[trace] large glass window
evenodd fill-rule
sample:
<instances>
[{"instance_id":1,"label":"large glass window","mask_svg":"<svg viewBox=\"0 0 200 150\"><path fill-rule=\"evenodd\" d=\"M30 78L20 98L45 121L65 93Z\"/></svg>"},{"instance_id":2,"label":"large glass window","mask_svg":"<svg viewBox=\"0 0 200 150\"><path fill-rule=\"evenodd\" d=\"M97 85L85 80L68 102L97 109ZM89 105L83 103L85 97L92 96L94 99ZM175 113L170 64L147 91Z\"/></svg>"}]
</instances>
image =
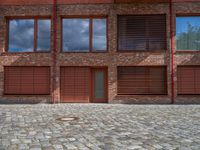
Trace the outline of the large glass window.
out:
<instances>
[{"instance_id":1,"label":"large glass window","mask_svg":"<svg viewBox=\"0 0 200 150\"><path fill-rule=\"evenodd\" d=\"M8 31L9 29L8 42L8 52L24 52L43 51L49 51L50 49L50 45L51 27L51 21L48 19L10 19L9 22Z\"/></svg>"},{"instance_id":2,"label":"large glass window","mask_svg":"<svg viewBox=\"0 0 200 150\"><path fill-rule=\"evenodd\" d=\"M187 16L183 17L176 17L176 49L179 50L200 50L200 16Z\"/></svg>"},{"instance_id":3,"label":"large glass window","mask_svg":"<svg viewBox=\"0 0 200 150\"><path fill-rule=\"evenodd\" d=\"M9 52L29 52L33 50L34 48L34 20L32 19L16 19L14 20L10 20L9 23L9 41L8 48Z\"/></svg>"},{"instance_id":4,"label":"large glass window","mask_svg":"<svg viewBox=\"0 0 200 150\"><path fill-rule=\"evenodd\" d=\"M64 51L89 51L89 19L64 19L63 22L63 47Z\"/></svg>"},{"instance_id":5,"label":"large glass window","mask_svg":"<svg viewBox=\"0 0 200 150\"><path fill-rule=\"evenodd\" d=\"M129 16L123 15L119 16L118 17L118 50L123 51L139 51L146 50L144 51L153 50L166 50L166 16L164 15L131 15Z\"/></svg>"},{"instance_id":6,"label":"large glass window","mask_svg":"<svg viewBox=\"0 0 200 150\"><path fill-rule=\"evenodd\" d=\"M104 18L65 18L64 20L63 18L62 41L62 48L64 52L80 52L99 51L103 51L107 50L107 20Z\"/></svg>"}]
</instances>

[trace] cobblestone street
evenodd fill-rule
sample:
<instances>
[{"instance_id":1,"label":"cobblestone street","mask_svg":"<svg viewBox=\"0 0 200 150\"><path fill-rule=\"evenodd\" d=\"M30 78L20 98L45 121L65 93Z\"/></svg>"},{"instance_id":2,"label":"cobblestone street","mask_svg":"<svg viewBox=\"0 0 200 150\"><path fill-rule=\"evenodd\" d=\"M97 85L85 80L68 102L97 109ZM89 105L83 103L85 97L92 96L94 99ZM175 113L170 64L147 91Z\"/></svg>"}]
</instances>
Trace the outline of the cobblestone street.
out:
<instances>
[{"instance_id":1,"label":"cobblestone street","mask_svg":"<svg viewBox=\"0 0 200 150\"><path fill-rule=\"evenodd\" d=\"M14 150L21 149L42 150L60 150L64 149L69 150L122 150L145 149L150 150L159 149L170 150L174 149L179 150L188 150L192 149L196 150L200 149L200 105L126 105L98 104L59 104L55 105L41 104L36 105L0 105L0 150ZM77 117L77 120L71 121L61 121L57 119L62 117Z\"/></svg>"}]
</instances>

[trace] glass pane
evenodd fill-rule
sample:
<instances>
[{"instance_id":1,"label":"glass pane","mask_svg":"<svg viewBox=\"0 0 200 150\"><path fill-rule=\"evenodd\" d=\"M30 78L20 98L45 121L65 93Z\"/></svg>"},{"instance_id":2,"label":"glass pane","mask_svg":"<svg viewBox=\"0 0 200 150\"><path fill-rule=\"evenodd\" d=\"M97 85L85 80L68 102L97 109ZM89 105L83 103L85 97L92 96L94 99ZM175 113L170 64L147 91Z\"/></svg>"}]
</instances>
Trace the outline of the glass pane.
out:
<instances>
[{"instance_id":1,"label":"glass pane","mask_svg":"<svg viewBox=\"0 0 200 150\"><path fill-rule=\"evenodd\" d=\"M63 51L89 51L89 19L64 19L63 22Z\"/></svg>"},{"instance_id":2,"label":"glass pane","mask_svg":"<svg viewBox=\"0 0 200 150\"><path fill-rule=\"evenodd\" d=\"M93 19L93 40L92 38L93 42L93 50L97 51L100 50L107 50L107 23L106 19Z\"/></svg>"},{"instance_id":3,"label":"glass pane","mask_svg":"<svg viewBox=\"0 0 200 150\"><path fill-rule=\"evenodd\" d=\"M200 50L200 17L196 16L192 17L177 17L176 20L176 42L177 50Z\"/></svg>"},{"instance_id":4,"label":"glass pane","mask_svg":"<svg viewBox=\"0 0 200 150\"><path fill-rule=\"evenodd\" d=\"M48 18L48 21L47 19L45 20L38 20L38 24L37 39L37 50L40 51L49 51L50 49L51 29L51 22Z\"/></svg>"},{"instance_id":5,"label":"glass pane","mask_svg":"<svg viewBox=\"0 0 200 150\"><path fill-rule=\"evenodd\" d=\"M8 51L11 52L28 52L33 51L34 47L34 20L32 19L14 19L9 21L9 38Z\"/></svg>"},{"instance_id":6,"label":"glass pane","mask_svg":"<svg viewBox=\"0 0 200 150\"><path fill-rule=\"evenodd\" d=\"M104 99L104 72L102 71L95 71L94 87L95 88L94 91L95 95L95 99Z\"/></svg>"}]
</instances>

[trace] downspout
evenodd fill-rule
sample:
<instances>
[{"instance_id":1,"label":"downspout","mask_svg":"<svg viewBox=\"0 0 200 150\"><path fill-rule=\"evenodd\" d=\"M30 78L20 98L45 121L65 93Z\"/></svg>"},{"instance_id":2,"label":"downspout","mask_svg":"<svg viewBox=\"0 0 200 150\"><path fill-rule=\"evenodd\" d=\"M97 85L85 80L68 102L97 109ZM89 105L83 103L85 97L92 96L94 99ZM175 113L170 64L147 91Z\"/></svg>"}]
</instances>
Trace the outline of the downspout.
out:
<instances>
[{"instance_id":1,"label":"downspout","mask_svg":"<svg viewBox=\"0 0 200 150\"><path fill-rule=\"evenodd\" d=\"M57 49L56 51L57 47L57 37L56 39L57 31L57 0L54 0L53 5L53 69L52 67L53 71L53 75L52 90L52 103L55 104L56 100L55 102L55 98L56 82L56 65L57 61L56 63Z\"/></svg>"},{"instance_id":2,"label":"downspout","mask_svg":"<svg viewBox=\"0 0 200 150\"><path fill-rule=\"evenodd\" d=\"M172 4L172 0L169 0L169 6L170 22L170 37L171 53L171 103L174 104L175 102L174 86L174 39L173 24L173 11Z\"/></svg>"}]
</instances>

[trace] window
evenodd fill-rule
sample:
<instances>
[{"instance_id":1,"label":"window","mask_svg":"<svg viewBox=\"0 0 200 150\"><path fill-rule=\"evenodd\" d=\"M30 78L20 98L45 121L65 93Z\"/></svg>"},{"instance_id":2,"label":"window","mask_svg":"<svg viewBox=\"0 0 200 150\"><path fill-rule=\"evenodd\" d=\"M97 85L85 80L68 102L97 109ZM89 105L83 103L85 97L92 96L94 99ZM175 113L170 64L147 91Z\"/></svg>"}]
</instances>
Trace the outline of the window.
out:
<instances>
[{"instance_id":1,"label":"window","mask_svg":"<svg viewBox=\"0 0 200 150\"><path fill-rule=\"evenodd\" d=\"M154 94L167 94L167 80L166 67L118 67L118 94L121 95L134 95L139 94L137 95Z\"/></svg>"},{"instance_id":2,"label":"window","mask_svg":"<svg viewBox=\"0 0 200 150\"><path fill-rule=\"evenodd\" d=\"M130 51L139 50L143 51L152 50L165 50L166 48L166 16L164 15L144 15L130 16L126 16L122 15L124 16L118 16L118 50L123 51Z\"/></svg>"},{"instance_id":3,"label":"window","mask_svg":"<svg viewBox=\"0 0 200 150\"><path fill-rule=\"evenodd\" d=\"M65 18L64 20L63 18L62 41L62 48L64 52L79 52L102 51L106 51L107 49L107 19L103 18Z\"/></svg>"},{"instance_id":4,"label":"window","mask_svg":"<svg viewBox=\"0 0 200 150\"><path fill-rule=\"evenodd\" d=\"M180 17L176 17L176 49L179 50L200 50L200 16L187 16L183 17L184 16Z\"/></svg>"},{"instance_id":5,"label":"window","mask_svg":"<svg viewBox=\"0 0 200 150\"><path fill-rule=\"evenodd\" d=\"M92 43L93 47L91 48L95 51L96 49L96 51L101 50L106 50L107 48L107 26L106 19L93 19L93 26Z\"/></svg>"},{"instance_id":6,"label":"window","mask_svg":"<svg viewBox=\"0 0 200 150\"><path fill-rule=\"evenodd\" d=\"M44 51L50 51L51 31L51 23L50 19L10 19L9 21L8 32L9 30L8 41L8 52L25 52Z\"/></svg>"},{"instance_id":7,"label":"window","mask_svg":"<svg viewBox=\"0 0 200 150\"><path fill-rule=\"evenodd\" d=\"M38 94L45 95L50 94L50 68L48 67L13 67L9 66L4 68L5 70L5 87L4 92L5 94L9 94L22 95L22 94L27 95L32 94L30 95Z\"/></svg>"},{"instance_id":8,"label":"window","mask_svg":"<svg viewBox=\"0 0 200 150\"><path fill-rule=\"evenodd\" d=\"M194 94L192 95L200 94L200 77L199 79L200 73L200 67L198 66L179 66L177 72L178 91L178 94L187 94L185 95L190 94Z\"/></svg>"}]
</instances>

